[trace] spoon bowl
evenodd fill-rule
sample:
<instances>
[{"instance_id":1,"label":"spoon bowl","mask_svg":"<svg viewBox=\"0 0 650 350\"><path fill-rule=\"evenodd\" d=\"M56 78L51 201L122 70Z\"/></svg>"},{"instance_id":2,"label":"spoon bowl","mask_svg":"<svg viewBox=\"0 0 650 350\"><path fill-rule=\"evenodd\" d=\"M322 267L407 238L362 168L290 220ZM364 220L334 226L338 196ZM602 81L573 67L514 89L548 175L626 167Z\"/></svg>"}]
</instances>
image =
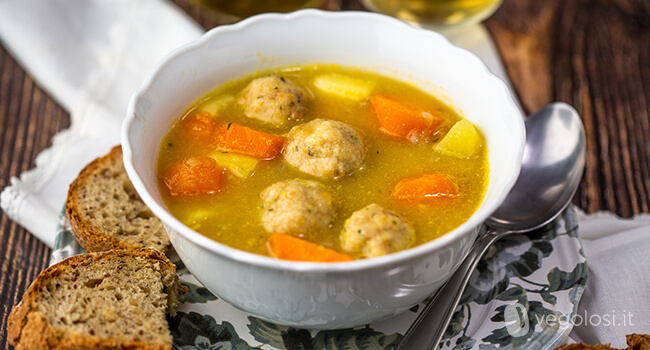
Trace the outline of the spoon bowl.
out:
<instances>
[{"instance_id":1,"label":"spoon bowl","mask_svg":"<svg viewBox=\"0 0 650 350\"><path fill-rule=\"evenodd\" d=\"M397 349L405 350L436 349L441 340L473 271L482 257L491 245L499 239L509 234L529 232L545 225L553 220L567 207L575 193L581 180L585 162L585 139L584 130L578 113L570 106L564 103L553 103L530 116L525 123L527 136L520 175L513 188L500 206L486 221L488 229L478 238L465 259L451 278L436 294L407 331Z\"/></svg>"},{"instance_id":2,"label":"spoon bowl","mask_svg":"<svg viewBox=\"0 0 650 350\"><path fill-rule=\"evenodd\" d=\"M543 226L554 219L570 202L581 180L585 161L585 137L582 123L576 111L570 106L564 103L554 103L544 108L528 118L525 123L527 138L523 156L521 172L513 188L498 209L487 219L486 224L493 229L511 230L520 232L528 232Z\"/></svg>"}]
</instances>

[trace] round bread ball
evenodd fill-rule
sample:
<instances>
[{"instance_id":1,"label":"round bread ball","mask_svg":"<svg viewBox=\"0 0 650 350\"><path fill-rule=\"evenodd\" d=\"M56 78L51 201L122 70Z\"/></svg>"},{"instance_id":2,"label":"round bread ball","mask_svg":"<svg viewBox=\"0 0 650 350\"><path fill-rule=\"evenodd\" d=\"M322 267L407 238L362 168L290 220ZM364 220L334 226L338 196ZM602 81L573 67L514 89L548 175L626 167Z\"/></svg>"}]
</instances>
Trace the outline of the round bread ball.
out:
<instances>
[{"instance_id":1,"label":"round bread ball","mask_svg":"<svg viewBox=\"0 0 650 350\"><path fill-rule=\"evenodd\" d=\"M311 97L306 91L282 77L275 75L258 78L250 82L242 92L239 98L238 103L243 106L243 111L246 116L252 118L280 127L291 121L298 121L302 120L306 110L305 104Z\"/></svg>"},{"instance_id":2,"label":"round bread ball","mask_svg":"<svg viewBox=\"0 0 650 350\"><path fill-rule=\"evenodd\" d=\"M337 178L351 173L362 166L365 156L366 148L363 135L354 128L342 122L322 119L317 119L294 127L289 132L283 154L286 161L304 173L323 178Z\"/></svg>"},{"instance_id":3,"label":"round bread ball","mask_svg":"<svg viewBox=\"0 0 650 350\"><path fill-rule=\"evenodd\" d=\"M279 232L296 236L303 236L309 233L327 228L331 225L335 213L333 196L323 185L316 181L302 180L284 180L276 183L266 188L261 194L264 209L262 219L264 229L269 232Z\"/></svg>"},{"instance_id":4,"label":"round bread ball","mask_svg":"<svg viewBox=\"0 0 650 350\"><path fill-rule=\"evenodd\" d=\"M414 240L414 230L407 222L396 214L378 205L373 203L353 213L346 221L340 236L341 246L345 251L365 257L376 257L381 256L408 248Z\"/></svg>"}]
</instances>

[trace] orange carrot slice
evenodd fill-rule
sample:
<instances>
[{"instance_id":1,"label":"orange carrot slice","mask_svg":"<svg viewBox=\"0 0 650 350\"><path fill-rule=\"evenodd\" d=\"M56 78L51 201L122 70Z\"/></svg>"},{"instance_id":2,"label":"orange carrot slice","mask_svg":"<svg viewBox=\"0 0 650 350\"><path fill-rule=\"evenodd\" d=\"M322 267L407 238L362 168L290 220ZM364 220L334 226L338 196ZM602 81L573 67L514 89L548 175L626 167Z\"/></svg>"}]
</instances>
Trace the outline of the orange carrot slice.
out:
<instances>
[{"instance_id":1,"label":"orange carrot slice","mask_svg":"<svg viewBox=\"0 0 650 350\"><path fill-rule=\"evenodd\" d=\"M441 198L454 198L458 196L458 190L456 185L445 176L437 173L431 173L412 178L404 179L398 182L394 188L392 194L394 198L401 200L422 203L429 203Z\"/></svg>"},{"instance_id":2,"label":"orange carrot slice","mask_svg":"<svg viewBox=\"0 0 650 350\"><path fill-rule=\"evenodd\" d=\"M394 137L407 139L414 143L422 137L427 137L434 133L443 121L439 118L431 114L401 103L382 95L376 95L371 97L371 102L379 123L381 132Z\"/></svg>"},{"instance_id":3,"label":"orange carrot slice","mask_svg":"<svg viewBox=\"0 0 650 350\"><path fill-rule=\"evenodd\" d=\"M280 154L284 146L285 141L285 137L269 134L251 129L247 127L233 123L228 123L222 125L217 132L216 137L216 142L218 147L223 150L236 152L253 156L257 158L266 159L270 159L275 157Z\"/></svg>"},{"instance_id":4,"label":"orange carrot slice","mask_svg":"<svg viewBox=\"0 0 650 350\"><path fill-rule=\"evenodd\" d=\"M187 195L209 194L217 192L220 188L222 170L214 159L207 157L189 157L181 160L171 165L163 174L163 181L172 196Z\"/></svg>"},{"instance_id":5,"label":"orange carrot slice","mask_svg":"<svg viewBox=\"0 0 650 350\"><path fill-rule=\"evenodd\" d=\"M208 112L200 112L188 117L183 120L183 129L184 137L203 143L209 144L212 142L216 128L216 123L213 117Z\"/></svg>"},{"instance_id":6,"label":"orange carrot slice","mask_svg":"<svg viewBox=\"0 0 650 350\"><path fill-rule=\"evenodd\" d=\"M270 236L267 245L273 257L284 260L312 262L335 262L352 261L355 259L350 256L311 242L289 235L282 233L275 233Z\"/></svg>"}]
</instances>

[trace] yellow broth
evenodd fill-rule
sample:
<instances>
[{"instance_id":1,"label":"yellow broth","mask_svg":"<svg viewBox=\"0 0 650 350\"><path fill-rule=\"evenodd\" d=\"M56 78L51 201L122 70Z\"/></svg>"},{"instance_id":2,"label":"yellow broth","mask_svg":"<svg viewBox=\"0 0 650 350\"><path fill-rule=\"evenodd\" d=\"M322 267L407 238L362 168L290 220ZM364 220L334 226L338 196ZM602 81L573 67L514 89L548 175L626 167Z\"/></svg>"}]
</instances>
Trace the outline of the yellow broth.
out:
<instances>
[{"instance_id":1,"label":"yellow broth","mask_svg":"<svg viewBox=\"0 0 650 350\"><path fill-rule=\"evenodd\" d=\"M259 195L265 188L279 181L299 178L319 181L331 191L337 200L335 219L328 231L311 233L304 238L342 252L339 237L345 221L354 212L372 203L376 203L406 219L414 229L416 235L414 245L420 245L441 236L457 227L469 218L479 206L486 190L489 169L484 137L478 154L465 159L443 154L434 150L435 145L461 117L443 103L411 84L362 70L331 65L314 65L280 69L252 75L220 86L193 103L175 122L161 144L157 166L162 197L169 211L183 223L206 236L234 248L268 256L266 242L271 233L264 231L261 220L263 206ZM170 196L161 178L163 173L172 163L191 156L207 156L213 152L182 132L180 126L183 119L205 106L220 100L222 105L214 116L219 124L234 122L263 132L286 136L292 126L300 123L294 123L282 128L271 127L257 120L246 117L237 101L238 95L252 79L269 74L277 74L308 91L313 97L309 104L303 123L318 118L342 121L362 131L366 138L367 152L361 169L337 179L321 179L301 172L286 162L281 155L271 160L260 160L251 176L241 179L226 171L220 192L208 195ZM412 105L444 119L443 123L429 142L412 142L392 138L380 132L376 116L368 98L356 102L321 91L312 84L315 77L327 73L337 73L372 83L374 87L371 95L381 94ZM392 188L399 180L431 172L444 174L456 184L460 195L454 199L443 198L432 204L418 204L399 202L390 196Z\"/></svg>"}]
</instances>

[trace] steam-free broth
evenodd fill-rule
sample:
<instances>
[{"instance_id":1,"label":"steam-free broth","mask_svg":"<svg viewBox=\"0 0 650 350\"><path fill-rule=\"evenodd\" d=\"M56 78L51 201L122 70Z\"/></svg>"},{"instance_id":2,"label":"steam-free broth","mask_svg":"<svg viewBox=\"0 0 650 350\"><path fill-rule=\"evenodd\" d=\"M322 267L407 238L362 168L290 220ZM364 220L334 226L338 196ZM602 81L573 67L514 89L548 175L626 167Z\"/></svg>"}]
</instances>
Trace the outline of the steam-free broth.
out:
<instances>
[{"instance_id":1,"label":"steam-free broth","mask_svg":"<svg viewBox=\"0 0 650 350\"><path fill-rule=\"evenodd\" d=\"M315 65L279 69L248 76L218 87L196 101L174 122L160 147L157 170L162 197L169 211L186 225L206 236L231 247L258 254L293 260L305 260L294 252L302 249L302 240L317 244L307 247L307 256L317 256L328 248L355 259L381 255L428 242L456 228L471 216L483 200L489 172L485 140L476 127L437 99L409 83L359 69L329 65ZM302 239L297 242L273 235L278 228L290 230L282 234ZM337 257L321 261L341 261ZM295 206L305 202L305 209Z\"/></svg>"}]
</instances>

